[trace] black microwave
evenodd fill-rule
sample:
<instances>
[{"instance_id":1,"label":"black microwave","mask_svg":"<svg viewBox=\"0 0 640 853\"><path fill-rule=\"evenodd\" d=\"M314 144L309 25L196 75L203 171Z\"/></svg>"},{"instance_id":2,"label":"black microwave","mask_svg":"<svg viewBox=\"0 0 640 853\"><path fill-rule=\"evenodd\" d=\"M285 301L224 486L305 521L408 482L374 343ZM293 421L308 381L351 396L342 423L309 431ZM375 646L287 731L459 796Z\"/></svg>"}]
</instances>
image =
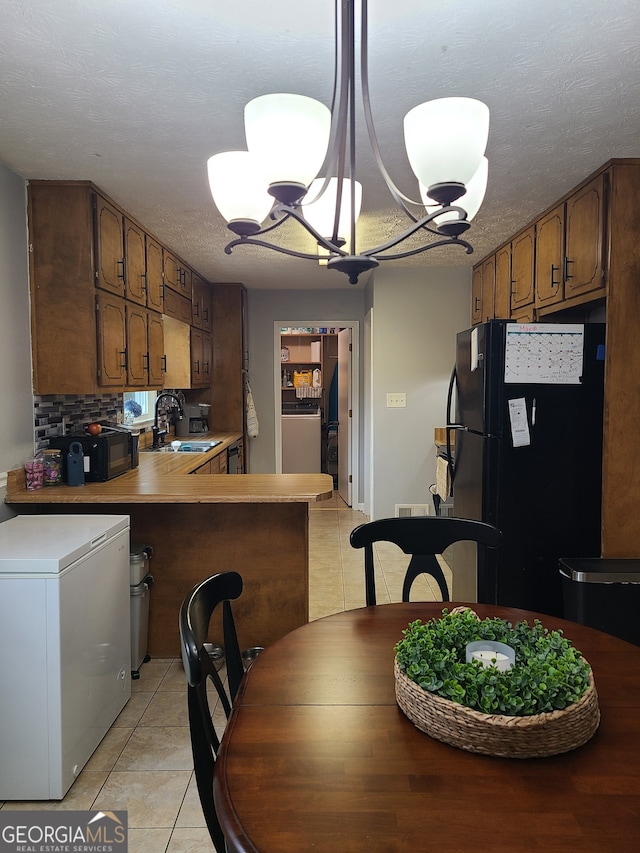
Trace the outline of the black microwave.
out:
<instances>
[{"instance_id":1,"label":"black microwave","mask_svg":"<svg viewBox=\"0 0 640 853\"><path fill-rule=\"evenodd\" d=\"M77 435L68 435L61 437L51 437L48 447L61 450L63 458L63 481L67 483L67 454L72 443L77 441L82 447L84 458L84 470L86 482L106 481L118 476L137 466L137 447L138 437L128 432L104 429L102 433L94 436L85 433Z\"/></svg>"}]
</instances>

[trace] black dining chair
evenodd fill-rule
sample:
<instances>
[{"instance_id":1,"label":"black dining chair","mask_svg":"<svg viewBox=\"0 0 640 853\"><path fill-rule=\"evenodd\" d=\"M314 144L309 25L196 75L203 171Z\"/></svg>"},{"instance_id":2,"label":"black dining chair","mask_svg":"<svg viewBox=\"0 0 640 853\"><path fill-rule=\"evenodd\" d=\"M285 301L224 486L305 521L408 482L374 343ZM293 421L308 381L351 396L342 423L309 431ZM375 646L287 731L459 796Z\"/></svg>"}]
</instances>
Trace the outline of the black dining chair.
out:
<instances>
[{"instance_id":1,"label":"black dining chair","mask_svg":"<svg viewBox=\"0 0 640 853\"><path fill-rule=\"evenodd\" d=\"M394 543L406 554L412 555L403 581L402 601L408 602L413 581L421 574L429 574L437 581L444 602L450 600L446 580L436 555L440 555L452 544L459 541L474 541L480 546L495 548L501 544L502 534L495 526L482 522L460 518L427 516L421 517L384 518L360 525L350 533L350 545L355 548L364 548L366 606L376 605L373 543L383 541Z\"/></svg>"},{"instance_id":2,"label":"black dining chair","mask_svg":"<svg viewBox=\"0 0 640 853\"><path fill-rule=\"evenodd\" d=\"M182 657L187 683L189 724L196 782L201 805L209 832L217 853L225 853L226 847L215 809L213 795L213 775L220 742L214 726L207 688L209 682L213 684L228 720L243 673L243 666L230 602L239 598L243 588L242 578L238 573L230 571L211 576L194 587L182 602L179 618ZM226 687L221 678L206 646L211 614L220 603L222 607L223 638L226 664Z\"/></svg>"}]
</instances>

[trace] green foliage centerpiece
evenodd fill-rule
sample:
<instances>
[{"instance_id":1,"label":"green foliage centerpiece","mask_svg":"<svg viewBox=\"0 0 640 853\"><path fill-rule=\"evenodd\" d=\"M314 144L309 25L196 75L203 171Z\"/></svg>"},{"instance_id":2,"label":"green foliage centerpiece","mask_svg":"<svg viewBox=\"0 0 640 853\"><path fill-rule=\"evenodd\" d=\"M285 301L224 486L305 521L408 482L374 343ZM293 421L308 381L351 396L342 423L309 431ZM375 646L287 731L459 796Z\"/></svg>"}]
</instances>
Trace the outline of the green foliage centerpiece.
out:
<instances>
[{"instance_id":1,"label":"green foliage centerpiece","mask_svg":"<svg viewBox=\"0 0 640 853\"><path fill-rule=\"evenodd\" d=\"M589 664L561 631L548 631L537 619L532 627L526 622L512 624L500 618L479 619L470 608L457 608L450 613L444 608L443 616L425 623L417 620L409 624L395 648L396 698L401 709L415 725L435 738L469 751L509 757L540 757L568 751L584 744L596 732L600 717L594 681ZM494 665L466 659L466 645L481 640L506 644L516 653L513 667L503 672Z\"/></svg>"}]
</instances>

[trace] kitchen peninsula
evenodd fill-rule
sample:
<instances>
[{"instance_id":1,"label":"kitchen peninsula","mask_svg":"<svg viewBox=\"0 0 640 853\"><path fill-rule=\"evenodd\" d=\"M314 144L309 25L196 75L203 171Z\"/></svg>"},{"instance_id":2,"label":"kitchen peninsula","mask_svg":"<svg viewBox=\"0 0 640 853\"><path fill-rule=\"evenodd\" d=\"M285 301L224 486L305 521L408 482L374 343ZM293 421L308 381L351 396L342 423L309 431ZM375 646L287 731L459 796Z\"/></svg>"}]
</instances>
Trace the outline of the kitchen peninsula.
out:
<instances>
[{"instance_id":1,"label":"kitchen peninsula","mask_svg":"<svg viewBox=\"0 0 640 853\"><path fill-rule=\"evenodd\" d=\"M22 469L8 472L6 503L19 513L112 513L131 516L131 541L153 546L150 569L154 579L150 600L148 652L153 657L179 657L178 610L183 597L198 582L219 571L237 570L245 581L243 594L233 608L241 647L266 646L308 621L308 505L332 497L333 478L324 474L255 474L194 476L193 472L223 449L223 444L208 453L140 453L140 467L104 483L88 483L81 487L57 486L27 492ZM211 639L221 637L214 623ZM233 436L225 436L224 443L231 443Z\"/></svg>"}]
</instances>

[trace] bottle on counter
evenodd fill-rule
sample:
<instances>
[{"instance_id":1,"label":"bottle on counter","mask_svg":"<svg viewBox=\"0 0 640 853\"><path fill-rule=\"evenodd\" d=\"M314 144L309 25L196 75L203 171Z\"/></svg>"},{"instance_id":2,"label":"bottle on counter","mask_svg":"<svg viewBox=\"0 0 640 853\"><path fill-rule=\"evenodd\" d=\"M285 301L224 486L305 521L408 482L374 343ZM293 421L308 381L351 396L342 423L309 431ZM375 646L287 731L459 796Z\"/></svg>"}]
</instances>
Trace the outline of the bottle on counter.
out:
<instances>
[{"instance_id":1,"label":"bottle on counter","mask_svg":"<svg viewBox=\"0 0 640 853\"><path fill-rule=\"evenodd\" d=\"M44 486L56 486L62 484L62 454L60 450L52 449L43 450L44 470Z\"/></svg>"}]
</instances>

